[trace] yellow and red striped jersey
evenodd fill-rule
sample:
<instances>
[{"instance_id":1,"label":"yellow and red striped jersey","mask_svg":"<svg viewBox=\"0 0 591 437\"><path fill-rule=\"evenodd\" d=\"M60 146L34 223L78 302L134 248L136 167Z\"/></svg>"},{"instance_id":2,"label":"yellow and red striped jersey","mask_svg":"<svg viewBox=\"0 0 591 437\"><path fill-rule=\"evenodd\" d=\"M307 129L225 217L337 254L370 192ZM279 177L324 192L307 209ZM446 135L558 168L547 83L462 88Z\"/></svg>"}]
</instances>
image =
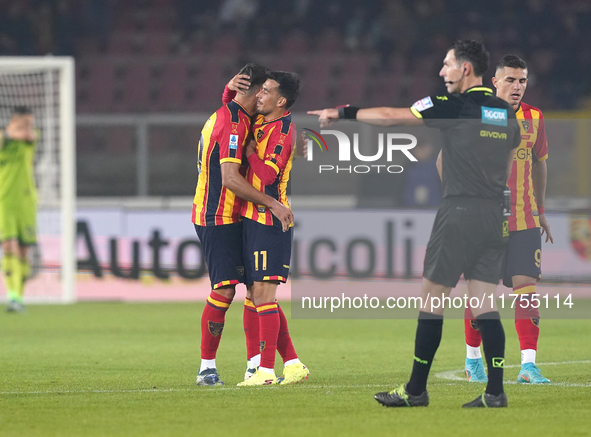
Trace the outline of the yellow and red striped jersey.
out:
<instances>
[{"instance_id":1,"label":"yellow and red striped jersey","mask_svg":"<svg viewBox=\"0 0 591 437\"><path fill-rule=\"evenodd\" d=\"M532 163L548 159L548 147L543 117L542 113L539 109L525 103L521 102L516 114L521 132L521 142L516 151L510 176L507 183L511 190L511 199L513 215L509 217L509 231L516 231L539 227L538 211L534 193L532 178Z\"/></svg>"},{"instance_id":2,"label":"yellow and red striped jersey","mask_svg":"<svg viewBox=\"0 0 591 437\"><path fill-rule=\"evenodd\" d=\"M287 112L276 120L265 121L263 115L258 115L255 122L253 131L256 142L256 152L249 157L249 165L246 176L247 181L258 190L267 194L289 208L286 190L293 159L293 153L295 149L296 131L295 125L291 120L291 113ZM266 207L249 202L244 202L241 211L241 215L265 225L274 225L281 226L279 222Z\"/></svg>"},{"instance_id":3,"label":"yellow and red striped jersey","mask_svg":"<svg viewBox=\"0 0 591 437\"><path fill-rule=\"evenodd\" d=\"M217 110L207 121L201 133L198 149L198 161L197 166L199 174L193 205L192 218L193 223L202 226L211 226L235 223L241 221L240 210L244 201L222 185L221 163L232 162L242 165L243 150L251 125L251 118L245 109L233 100Z\"/></svg>"}]
</instances>

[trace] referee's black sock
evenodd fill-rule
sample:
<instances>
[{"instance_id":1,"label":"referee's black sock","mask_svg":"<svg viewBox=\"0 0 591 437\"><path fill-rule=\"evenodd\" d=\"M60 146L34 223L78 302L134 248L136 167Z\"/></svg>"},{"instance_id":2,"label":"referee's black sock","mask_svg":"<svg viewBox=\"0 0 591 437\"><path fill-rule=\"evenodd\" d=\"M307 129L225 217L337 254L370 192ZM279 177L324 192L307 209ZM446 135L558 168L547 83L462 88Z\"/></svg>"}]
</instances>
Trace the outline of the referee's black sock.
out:
<instances>
[{"instance_id":1,"label":"referee's black sock","mask_svg":"<svg viewBox=\"0 0 591 437\"><path fill-rule=\"evenodd\" d=\"M482 337L482 344L487 364L488 374L488 383L485 392L489 394L497 396L503 392L503 373L505 358L504 359L505 341L505 335L498 311L492 311L476 317L476 322Z\"/></svg>"},{"instance_id":2,"label":"referee's black sock","mask_svg":"<svg viewBox=\"0 0 591 437\"><path fill-rule=\"evenodd\" d=\"M415 353L412 371L410 379L406 387L407 393L418 396L422 394L426 389L427 380L433 359L439 346L442 334L443 316L424 312L419 312L418 324L416 333L415 344Z\"/></svg>"}]
</instances>

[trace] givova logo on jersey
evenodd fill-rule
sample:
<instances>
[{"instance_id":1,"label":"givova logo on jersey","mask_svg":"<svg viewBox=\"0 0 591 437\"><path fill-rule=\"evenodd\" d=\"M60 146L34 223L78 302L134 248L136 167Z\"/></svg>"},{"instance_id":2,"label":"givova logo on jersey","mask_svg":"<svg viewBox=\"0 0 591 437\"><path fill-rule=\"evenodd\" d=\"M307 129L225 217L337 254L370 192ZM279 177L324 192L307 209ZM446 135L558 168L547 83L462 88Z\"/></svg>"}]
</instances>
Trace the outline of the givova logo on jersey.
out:
<instances>
[{"instance_id":1,"label":"givova logo on jersey","mask_svg":"<svg viewBox=\"0 0 591 437\"><path fill-rule=\"evenodd\" d=\"M507 110L505 109L486 107L481 107L482 113L482 123L487 124L502 126L507 126L507 121L508 117Z\"/></svg>"}]
</instances>

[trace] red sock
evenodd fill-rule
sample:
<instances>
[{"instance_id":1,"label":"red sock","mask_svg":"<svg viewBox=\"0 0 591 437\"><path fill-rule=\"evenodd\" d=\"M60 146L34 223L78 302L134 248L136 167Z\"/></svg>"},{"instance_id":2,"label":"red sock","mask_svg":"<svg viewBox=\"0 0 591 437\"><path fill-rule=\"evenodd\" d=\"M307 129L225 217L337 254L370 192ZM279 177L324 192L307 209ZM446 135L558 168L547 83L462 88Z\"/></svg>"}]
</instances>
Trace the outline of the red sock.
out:
<instances>
[{"instance_id":1,"label":"red sock","mask_svg":"<svg viewBox=\"0 0 591 437\"><path fill-rule=\"evenodd\" d=\"M229 299L212 291L206 302L205 308L202 314L201 323L201 359L215 359L217 350L220 342L225 320L225 314L233 299Z\"/></svg>"},{"instance_id":2,"label":"red sock","mask_svg":"<svg viewBox=\"0 0 591 437\"><path fill-rule=\"evenodd\" d=\"M465 309L464 319L465 331L465 340L467 345L473 347L480 347L481 343L481 335L479 331L475 320L470 307L468 305Z\"/></svg>"},{"instance_id":3,"label":"red sock","mask_svg":"<svg viewBox=\"0 0 591 437\"><path fill-rule=\"evenodd\" d=\"M277 350L282 358L284 363L290 360L297 359L298 357L294 347L289 333L287 319L282 309L278 304L278 309L280 321L279 333L278 337L277 346Z\"/></svg>"},{"instance_id":4,"label":"red sock","mask_svg":"<svg viewBox=\"0 0 591 437\"><path fill-rule=\"evenodd\" d=\"M245 298L243 320L243 324L246 340L247 360L249 360L260 353L259 332L259 319L256 307L249 298Z\"/></svg>"},{"instance_id":5,"label":"red sock","mask_svg":"<svg viewBox=\"0 0 591 437\"><path fill-rule=\"evenodd\" d=\"M280 317L278 311L278 307L276 302L270 302L256 306L259 319L259 327L260 345L261 359L260 366L265 368L274 369L275 357L277 347L277 342L280 325Z\"/></svg>"},{"instance_id":6,"label":"red sock","mask_svg":"<svg viewBox=\"0 0 591 437\"><path fill-rule=\"evenodd\" d=\"M523 302L523 306L518 298L516 302L515 307L515 324L518 335L521 350L532 349L537 351L537 347L539 335L539 321L540 317L538 308L531 308L531 302L528 295L528 300ZM514 287L513 292L515 294L525 294L530 295L535 292L535 284L531 283L518 287Z\"/></svg>"}]
</instances>

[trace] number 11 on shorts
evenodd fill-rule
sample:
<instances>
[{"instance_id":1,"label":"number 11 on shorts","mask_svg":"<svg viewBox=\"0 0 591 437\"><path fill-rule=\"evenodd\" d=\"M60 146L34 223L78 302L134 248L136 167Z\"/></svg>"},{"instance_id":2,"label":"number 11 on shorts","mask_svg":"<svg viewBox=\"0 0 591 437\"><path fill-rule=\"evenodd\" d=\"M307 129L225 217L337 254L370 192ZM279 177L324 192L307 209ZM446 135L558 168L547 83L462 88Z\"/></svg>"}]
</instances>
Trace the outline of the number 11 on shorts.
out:
<instances>
[{"instance_id":1,"label":"number 11 on shorts","mask_svg":"<svg viewBox=\"0 0 591 437\"><path fill-rule=\"evenodd\" d=\"M267 251L260 251L260 253L262 260L262 270L267 270ZM259 271L259 251L255 251L254 253L254 257L255 271Z\"/></svg>"}]
</instances>

